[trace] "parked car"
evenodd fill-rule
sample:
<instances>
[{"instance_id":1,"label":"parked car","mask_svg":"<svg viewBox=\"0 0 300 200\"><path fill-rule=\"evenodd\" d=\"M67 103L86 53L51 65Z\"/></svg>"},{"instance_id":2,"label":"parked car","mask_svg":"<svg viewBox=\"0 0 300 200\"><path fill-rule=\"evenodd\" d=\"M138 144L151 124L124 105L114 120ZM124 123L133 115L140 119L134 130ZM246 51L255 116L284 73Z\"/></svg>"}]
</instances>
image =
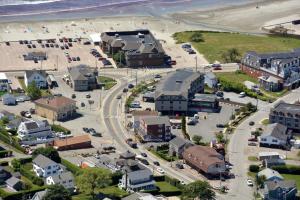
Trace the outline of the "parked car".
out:
<instances>
[{"instance_id":1,"label":"parked car","mask_svg":"<svg viewBox=\"0 0 300 200\"><path fill-rule=\"evenodd\" d=\"M149 165L149 162L145 159L140 159L140 162L146 165Z\"/></svg>"},{"instance_id":2,"label":"parked car","mask_svg":"<svg viewBox=\"0 0 300 200\"><path fill-rule=\"evenodd\" d=\"M91 95L90 94L86 94L86 98L91 98Z\"/></svg>"},{"instance_id":3,"label":"parked car","mask_svg":"<svg viewBox=\"0 0 300 200\"><path fill-rule=\"evenodd\" d=\"M156 78L161 78L161 75L159 74L157 74L153 77Z\"/></svg>"},{"instance_id":4,"label":"parked car","mask_svg":"<svg viewBox=\"0 0 300 200\"><path fill-rule=\"evenodd\" d=\"M123 93L125 93L129 91L127 90L129 89L125 88L123 89Z\"/></svg>"},{"instance_id":5,"label":"parked car","mask_svg":"<svg viewBox=\"0 0 300 200\"><path fill-rule=\"evenodd\" d=\"M257 143L253 142L249 142L248 145L249 146L257 146Z\"/></svg>"},{"instance_id":6,"label":"parked car","mask_svg":"<svg viewBox=\"0 0 300 200\"><path fill-rule=\"evenodd\" d=\"M118 95L116 99L121 99L123 97L120 95Z\"/></svg>"},{"instance_id":7,"label":"parked car","mask_svg":"<svg viewBox=\"0 0 300 200\"><path fill-rule=\"evenodd\" d=\"M85 127L83 127L83 131L87 133L89 133L89 128Z\"/></svg>"},{"instance_id":8,"label":"parked car","mask_svg":"<svg viewBox=\"0 0 300 200\"><path fill-rule=\"evenodd\" d=\"M85 103L83 102L81 102L81 107L85 107Z\"/></svg>"},{"instance_id":9,"label":"parked car","mask_svg":"<svg viewBox=\"0 0 300 200\"><path fill-rule=\"evenodd\" d=\"M241 92L239 95L240 98L242 98L246 96L245 92Z\"/></svg>"},{"instance_id":10,"label":"parked car","mask_svg":"<svg viewBox=\"0 0 300 200\"><path fill-rule=\"evenodd\" d=\"M160 163L157 161L153 161L153 164L157 166L160 166Z\"/></svg>"},{"instance_id":11,"label":"parked car","mask_svg":"<svg viewBox=\"0 0 300 200\"><path fill-rule=\"evenodd\" d=\"M146 153L142 153L141 154L143 157L147 157L147 154Z\"/></svg>"},{"instance_id":12,"label":"parked car","mask_svg":"<svg viewBox=\"0 0 300 200\"><path fill-rule=\"evenodd\" d=\"M132 84L128 84L128 88L130 89L134 88L134 85Z\"/></svg>"},{"instance_id":13,"label":"parked car","mask_svg":"<svg viewBox=\"0 0 300 200\"><path fill-rule=\"evenodd\" d=\"M76 98L76 95L74 94L72 94L71 98L74 99Z\"/></svg>"},{"instance_id":14,"label":"parked car","mask_svg":"<svg viewBox=\"0 0 300 200\"><path fill-rule=\"evenodd\" d=\"M216 127L219 128L224 128L225 127L224 124L216 124Z\"/></svg>"},{"instance_id":15,"label":"parked car","mask_svg":"<svg viewBox=\"0 0 300 200\"><path fill-rule=\"evenodd\" d=\"M166 172L161 168L159 167L156 169L159 173L164 174Z\"/></svg>"},{"instance_id":16,"label":"parked car","mask_svg":"<svg viewBox=\"0 0 300 200\"><path fill-rule=\"evenodd\" d=\"M257 138L253 137L251 138L249 138L248 141L255 142L259 141L258 140Z\"/></svg>"},{"instance_id":17,"label":"parked car","mask_svg":"<svg viewBox=\"0 0 300 200\"><path fill-rule=\"evenodd\" d=\"M29 112L25 112L24 116L27 118L31 118L31 113Z\"/></svg>"},{"instance_id":18,"label":"parked car","mask_svg":"<svg viewBox=\"0 0 300 200\"><path fill-rule=\"evenodd\" d=\"M251 187L253 186L253 181L249 179L247 179L247 185Z\"/></svg>"},{"instance_id":19,"label":"parked car","mask_svg":"<svg viewBox=\"0 0 300 200\"><path fill-rule=\"evenodd\" d=\"M176 163L176 167L179 169L184 169L184 168L183 164L179 163Z\"/></svg>"},{"instance_id":20,"label":"parked car","mask_svg":"<svg viewBox=\"0 0 300 200\"><path fill-rule=\"evenodd\" d=\"M250 121L249 124L251 126L253 126L255 123L256 122Z\"/></svg>"}]
</instances>

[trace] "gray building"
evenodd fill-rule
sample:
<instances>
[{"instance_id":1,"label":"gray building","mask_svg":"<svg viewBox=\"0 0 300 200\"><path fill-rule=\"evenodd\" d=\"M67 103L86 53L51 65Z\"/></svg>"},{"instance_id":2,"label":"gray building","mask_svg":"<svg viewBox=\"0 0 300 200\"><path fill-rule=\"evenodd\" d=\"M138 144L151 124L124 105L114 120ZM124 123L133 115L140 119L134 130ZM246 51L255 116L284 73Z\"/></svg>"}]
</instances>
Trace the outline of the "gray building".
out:
<instances>
[{"instance_id":1,"label":"gray building","mask_svg":"<svg viewBox=\"0 0 300 200\"><path fill-rule=\"evenodd\" d=\"M217 95L211 94L195 94L195 96L191 101L191 105L195 111L208 112L218 112L220 108L219 105L219 99L215 96Z\"/></svg>"},{"instance_id":2,"label":"gray building","mask_svg":"<svg viewBox=\"0 0 300 200\"><path fill-rule=\"evenodd\" d=\"M177 136L176 137L169 141L169 155L172 156L176 156L181 159L182 157L182 155L185 149L193 145L194 144L190 141Z\"/></svg>"},{"instance_id":3,"label":"gray building","mask_svg":"<svg viewBox=\"0 0 300 200\"><path fill-rule=\"evenodd\" d=\"M113 55L121 51L125 54L125 62L128 67L140 67L163 66L165 63L165 53L159 41L155 39L152 33L148 30L139 30L135 31L108 32L101 33L101 42L100 46L104 52L110 55Z\"/></svg>"},{"instance_id":4,"label":"gray building","mask_svg":"<svg viewBox=\"0 0 300 200\"><path fill-rule=\"evenodd\" d=\"M264 199L267 200L294 200L296 199L297 189L296 184L294 180L284 180L280 181L266 181L264 185Z\"/></svg>"},{"instance_id":5,"label":"gray building","mask_svg":"<svg viewBox=\"0 0 300 200\"><path fill-rule=\"evenodd\" d=\"M188 112L190 101L196 93L204 93L204 75L199 72L194 72L190 70L183 69L181 70L176 70L175 72L171 72L163 78L157 86L155 94L155 110L160 112L164 114L166 113L173 114L180 113L184 113Z\"/></svg>"},{"instance_id":6,"label":"gray building","mask_svg":"<svg viewBox=\"0 0 300 200\"><path fill-rule=\"evenodd\" d=\"M216 88L218 83L218 79L217 78L213 72L209 72L205 74L205 83L208 87L212 88Z\"/></svg>"},{"instance_id":7,"label":"gray building","mask_svg":"<svg viewBox=\"0 0 300 200\"><path fill-rule=\"evenodd\" d=\"M86 91L98 88L98 82L97 78L98 76L98 72L96 68L94 68L84 65L77 65L79 66L72 67L68 69L69 73L69 76L70 80L69 85L76 91Z\"/></svg>"},{"instance_id":8,"label":"gray building","mask_svg":"<svg viewBox=\"0 0 300 200\"><path fill-rule=\"evenodd\" d=\"M299 131L300 129L300 105L298 104L289 104L282 101L278 103L270 110L269 119L270 123L279 123L286 126L289 129L296 130L294 131Z\"/></svg>"}]
</instances>

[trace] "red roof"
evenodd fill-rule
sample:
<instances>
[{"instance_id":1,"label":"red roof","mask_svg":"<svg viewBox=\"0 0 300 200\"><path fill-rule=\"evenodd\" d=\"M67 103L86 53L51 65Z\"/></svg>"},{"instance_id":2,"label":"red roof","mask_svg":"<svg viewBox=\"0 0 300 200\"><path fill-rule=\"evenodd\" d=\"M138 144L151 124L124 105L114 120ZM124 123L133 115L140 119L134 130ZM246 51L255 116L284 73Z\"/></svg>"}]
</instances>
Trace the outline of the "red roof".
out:
<instances>
[{"instance_id":1,"label":"red roof","mask_svg":"<svg viewBox=\"0 0 300 200\"><path fill-rule=\"evenodd\" d=\"M49 109L56 110L63 107L67 106L71 104L75 104L77 102L69 98L62 96L51 96L53 97L41 98L35 101L35 104L40 106L45 107Z\"/></svg>"},{"instance_id":2,"label":"red roof","mask_svg":"<svg viewBox=\"0 0 300 200\"><path fill-rule=\"evenodd\" d=\"M61 139L53 141L53 146L57 148L71 145L79 144L88 142L92 142L91 141L88 135L80 135L82 136L77 136L69 138L63 139Z\"/></svg>"}]
</instances>

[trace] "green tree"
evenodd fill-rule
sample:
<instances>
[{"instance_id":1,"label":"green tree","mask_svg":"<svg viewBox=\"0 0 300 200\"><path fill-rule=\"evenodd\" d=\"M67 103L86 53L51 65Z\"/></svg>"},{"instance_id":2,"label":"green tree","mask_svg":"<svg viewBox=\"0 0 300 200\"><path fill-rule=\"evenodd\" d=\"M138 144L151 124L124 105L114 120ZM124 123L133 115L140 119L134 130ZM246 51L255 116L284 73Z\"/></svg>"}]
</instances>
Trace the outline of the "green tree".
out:
<instances>
[{"instance_id":1,"label":"green tree","mask_svg":"<svg viewBox=\"0 0 300 200\"><path fill-rule=\"evenodd\" d=\"M11 162L12 168L13 166L14 171L20 171L21 165L21 164L20 160L14 158Z\"/></svg>"},{"instance_id":2,"label":"green tree","mask_svg":"<svg viewBox=\"0 0 300 200\"><path fill-rule=\"evenodd\" d=\"M212 189L208 182L198 180L200 181L196 181L185 186L184 187L182 191L182 194L181 199L184 200L192 200L197 199L206 200L210 200L215 198L215 193Z\"/></svg>"},{"instance_id":3,"label":"green tree","mask_svg":"<svg viewBox=\"0 0 300 200\"><path fill-rule=\"evenodd\" d=\"M225 141L225 140L224 136L222 132L220 132L216 134L216 138L219 144L220 143L224 143Z\"/></svg>"},{"instance_id":4,"label":"green tree","mask_svg":"<svg viewBox=\"0 0 300 200\"><path fill-rule=\"evenodd\" d=\"M1 119L1 120L3 124L5 124L9 123L9 118L5 116Z\"/></svg>"},{"instance_id":5,"label":"green tree","mask_svg":"<svg viewBox=\"0 0 300 200\"><path fill-rule=\"evenodd\" d=\"M77 185L80 191L88 194L92 196L92 199L95 199L96 191L96 189L103 188L107 186L111 183L111 173L107 170L99 168L88 168L84 170L82 174L80 174L77 178Z\"/></svg>"},{"instance_id":6,"label":"green tree","mask_svg":"<svg viewBox=\"0 0 300 200\"><path fill-rule=\"evenodd\" d=\"M255 138L256 139L261 135L261 131L257 129L257 130L251 132L251 136L252 134Z\"/></svg>"},{"instance_id":7,"label":"green tree","mask_svg":"<svg viewBox=\"0 0 300 200\"><path fill-rule=\"evenodd\" d=\"M41 97L41 91L36 85L35 81L33 81L27 86L26 91L28 96L33 100L35 100Z\"/></svg>"},{"instance_id":8,"label":"green tree","mask_svg":"<svg viewBox=\"0 0 300 200\"><path fill-rule=\"evenodd\" d=\"M117 63L125 65L126 64L125 53L123 51L119 51L119 52L114 54L113 56L113 60Z\"/></svg>"},{"instance_id":9,"label":"green tree","mask_svg":"<svg viewBox=\"0 0 300 200\"><path fill-rule=\"evenodd\" d=\"M198 32L194 32L190 37L190 41L193 42L203 42L204 40L202 33Z\"/></svg>"},{"instance_id":10,"label":"green tree","mask_svg":"<svg viewBox=\"0 0 300 200\"><path fill-rule=\"evenodd\" d=\"M265 180L266 182L266 177L264 175L260 176L256 175L255 184L256 182L257 190L259 188L263 188L264 184Z\"/></svg>"},{"instance_id":11,"label":"green tree","mask_svg":"<svg viewBox=\"0 0 300 200\"><path fill-rule=\"evenodd\" d=\"M45 195L42 199L43 200L72 200L70 192L61 185L52 185L50 186L49 186Z\"/></svg>"},{"instance_id":12,"label":"green tree","mask_svg":"<svg viewBox=\"0 0 300 200\"><path fill-rule=\"evenodd\" d=\"M203 137L198 135L194 135L192 138L192 140L193 140L195 144L199 145L200 144L202 139L203 139Z\"/></svg>"},{"instance_id":13,"label":"green tree","mask_svg":"<svg viewBox=\"0 0 300 200\"><path fill-rule=\"evenodd\" d=\"M61 159L59 155L57 150L52 147L40 147L33 151L32 155L34 156L32 157L35 157L40 154L41 154L58 163L62 162L61 161Z\"/></svg>"},{"instance_id":14,"label":"green tree","mask_svg":"<svg viewBox=\"0 0 300 200\"><path fill-rule=\"evenodd\" d=\"M255 172L256 174L259 170L260 169L258 165L255 165L253 164L249 166L249 171L251 172Z\"/></svg>"},{"instance_id":15,"label":"green tree","mask_svg":"<svg viewBox=\"0 0 300 200\"><path fill-rule=\"evenodd\" d=\"M240 54L238 50L239 49L234 48L230 48L232 49L228 49L226 52L225 51L222 55L223 60L226 62L239 62L240 60L239 61Z\"/></svg>"}]
</instances>

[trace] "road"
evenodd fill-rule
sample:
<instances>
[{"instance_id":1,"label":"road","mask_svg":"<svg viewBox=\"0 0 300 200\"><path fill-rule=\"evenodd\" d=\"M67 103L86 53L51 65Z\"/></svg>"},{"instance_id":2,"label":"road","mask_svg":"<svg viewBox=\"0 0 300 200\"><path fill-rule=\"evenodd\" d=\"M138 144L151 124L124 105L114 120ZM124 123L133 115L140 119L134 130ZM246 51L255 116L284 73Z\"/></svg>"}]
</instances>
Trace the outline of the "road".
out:
<instances>
[{"instance_id":1,"label":"road","mask_svg":"<svg viewBox=\"0 0 300 200\"><path fill-rule=\"evenodd\" d=\"M260 107L258 111L252 115L247 119L240 124L230 138L230 142L228 146L229 160L233 165L232 173L234 173L236 177L230 181L229 189L230 189L228 194L232 200L249 199L253 199L253 188L247 186L246 181L248 177L247 176L248 168L249 164L248 157L246 150L248 139L251 136L249 122L253 120L257 126L262 119L267 118L271 107L273 107L278 101L282 100L289 103L293 103L299 98L300 94L300 88L290 92L290 93L274 102L263 107Z\"/></svg>"}]
</instances>

